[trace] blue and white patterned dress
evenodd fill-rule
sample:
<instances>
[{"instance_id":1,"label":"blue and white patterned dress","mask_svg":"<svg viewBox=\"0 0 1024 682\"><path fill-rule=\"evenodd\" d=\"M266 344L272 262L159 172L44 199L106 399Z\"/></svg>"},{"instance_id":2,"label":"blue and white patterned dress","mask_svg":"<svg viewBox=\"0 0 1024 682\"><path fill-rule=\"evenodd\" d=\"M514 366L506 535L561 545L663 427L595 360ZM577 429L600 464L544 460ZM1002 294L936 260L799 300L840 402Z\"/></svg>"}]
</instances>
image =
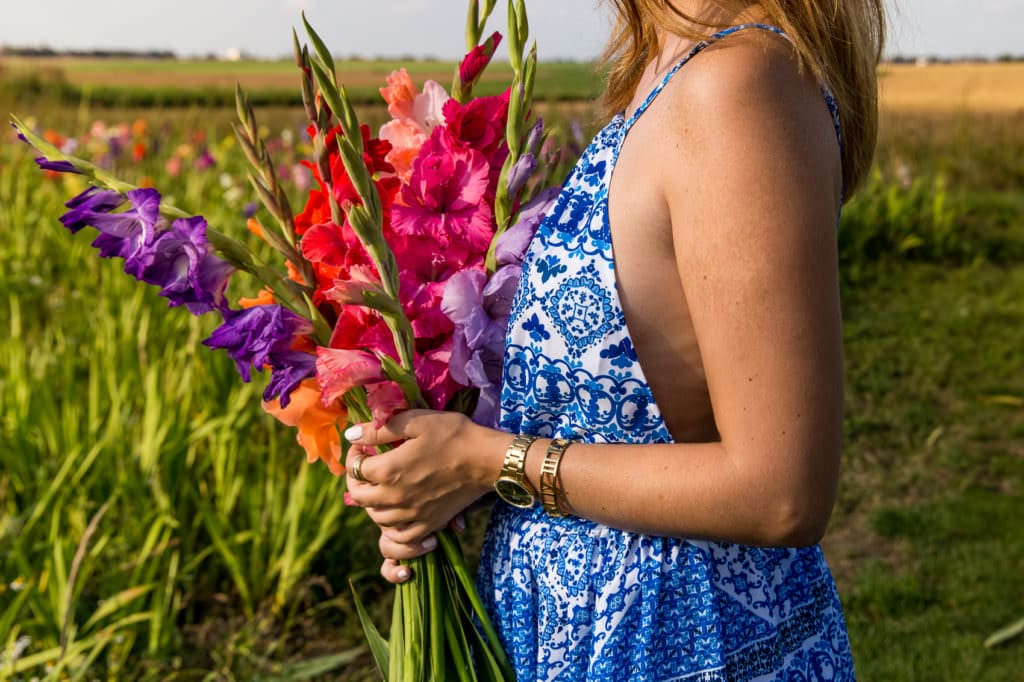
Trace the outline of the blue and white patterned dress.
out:
<instances>
[{"instance_id":1,"label":"blue and white patterned dress","mask_svg":"<svg viewBox=\"0 0 1024 682\"><path fill-rule=\"evenodd\" d=\"M482 552L480 588L520 680L695 681L784 680L788 682L855 679L848 638L835 585L819 547L779 549L650 536L620 531L580 518L550 518L539 506L524 511L499 502L493 512ZM617 290L607 206L609 179L627 131L683 63L707 45L698 45L664 80L629 121L620 114L599 133L582 156L529 248L511 316L501 398L502 429L590 443L664 443L672 440L633 349ZM712 40L751 26L780 32L771 26L745 25L719 33Z\"/></svg>"}]
</instances>

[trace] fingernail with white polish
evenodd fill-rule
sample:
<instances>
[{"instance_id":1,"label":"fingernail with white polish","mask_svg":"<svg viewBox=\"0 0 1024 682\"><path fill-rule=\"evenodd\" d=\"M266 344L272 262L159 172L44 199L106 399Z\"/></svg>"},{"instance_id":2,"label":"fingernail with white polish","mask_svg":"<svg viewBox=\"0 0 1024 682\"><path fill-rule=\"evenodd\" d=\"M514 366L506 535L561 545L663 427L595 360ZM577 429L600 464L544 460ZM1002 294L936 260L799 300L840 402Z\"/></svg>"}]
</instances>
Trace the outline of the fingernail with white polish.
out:
<instances>
[{"instance_id":1,"label":"fingernail with white polish","mask_svg":"<svg viewBox=\"0 0 1024 682\"><path fill-rule=\"evenodd\" d=\"M362 437L363 433L363 429L361 425L353 425L344 432L344 436L347 441L352 442L358 441Z\"/></svg>"},{"instance_id":2,"label":"fingernail with white polish","mask_svg":"<svg viewBox=\"0 0 1024 682\"><path fill-rule=\"evenodd\" d=\"M396 572L397 577L401 580L405 580L409 578L410 574L409 570L406 568L401 568Z\"/></svg>"},{"instance_id":3,"label":"fingernail with white polish","mask_svg":"<svg viewBox=\"0 0 1024 682\"><path fill-rule=\"evenodd\" d=\"M455 524L456 528L460 531L464 531L466 528L466 523L465 518L461 515L455 516Z\"/></svg>"},{"instance_id":4,"label":"fingernail with white polish","mask_svg":"<svg viewBox=\"0 0 1024 682\"><path fill-rule=\"evenodd\" d=\"M422 542L422 546L424 550L430 551L434 550L437 546L437 541L436 537L431 536Z\"/></svg>"}]
</instances>

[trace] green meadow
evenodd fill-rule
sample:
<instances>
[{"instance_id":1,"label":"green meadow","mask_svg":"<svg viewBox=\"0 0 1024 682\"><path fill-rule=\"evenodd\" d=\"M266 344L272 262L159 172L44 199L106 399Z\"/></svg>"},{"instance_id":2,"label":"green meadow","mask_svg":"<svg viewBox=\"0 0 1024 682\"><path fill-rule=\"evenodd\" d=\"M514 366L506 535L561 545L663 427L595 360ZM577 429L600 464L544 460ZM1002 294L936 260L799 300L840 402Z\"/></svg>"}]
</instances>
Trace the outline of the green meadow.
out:
<instances>
[{"instance_id":1,"label":"green meadow","mask_svg":"<svg viewBox=\"0 0 1024 682\"><path fill-rule=\"evenodd\" d=\"M163 680L369 680L375 677L347 588L355 581L379 624L387 621L390 593L377 576L376 536L360 511L344 508L340 483L321 465L308 465L291 432L263 413L258 403L266 376L243 385L231 360L200 345L216 323L175 309L92 250L89 229L71 236L57 220L64 201L83 188L75 178L47 178L35 168L28 150L4 131L0 148L0 330L0 419L0 679ZM1017 109L885 109L875 169L863 192L846 206L839 232L847 369L844 463L838 502L824 546L843 599L860 680L1018 681L1024 666L1024 636L1012 636L1024 610L1024 103ZM133 161L131 144L117 155L95 135L79 149L103 157L127 180L152 184L183 209L202 209L212 225L244 236L244 207L255 198L245 181L245 159L229 135L230 111L209 102L169 109L105 106L90 97L88 80L64 65L64 94L0 87L0 110L33 117L39 125L78 139L102 120L108 132L123 123L143 148ZM303 155L300 109L275 107L260 114L271 149L287 170ZM576 118L591 132L596 118L588 105L550 102L539 107L565 136ZM593 96L593 78L583 90L556 89L573 78L563 65L541 65L553 101ZM237 276L228 292L232 298L255 294L256 284ZM465 539L469 547L479 542L482 513ZM4 63L6 83L29 77ZM204 150L215 160L208 169L195 164ZM368 106L363 115L379 123L383 113ZM436 65L431 73L451 73L451 65Z\"/></svg>"}]
</instances>

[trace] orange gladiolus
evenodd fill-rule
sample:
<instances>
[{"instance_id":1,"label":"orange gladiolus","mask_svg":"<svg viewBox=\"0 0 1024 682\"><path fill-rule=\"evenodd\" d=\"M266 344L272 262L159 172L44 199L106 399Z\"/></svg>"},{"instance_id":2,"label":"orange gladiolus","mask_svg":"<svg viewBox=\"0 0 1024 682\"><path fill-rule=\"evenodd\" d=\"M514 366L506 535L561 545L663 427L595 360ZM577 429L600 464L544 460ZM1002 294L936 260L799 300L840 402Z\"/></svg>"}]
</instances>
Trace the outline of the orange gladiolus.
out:
<instances>
[{"instance_id":1,"label":"orange gladiolus","mask_svg":"<svg viewBox=\"0 0 1024 682\"><path fill-rule=\"evenodd\" d=\"M287 408L281 408L278 399L263 403L263 409L284 424L298 428L297 441L307 453L307 461L311 463L321 459L335 476L343 475L345 470L341 460L341 447L339 431L344 429L348 415L345 410L336 406L326 408L321 405L319 385L314 377L303 381L291 394L291 400Z\"/></svg>"},{"instance_id":2,"label":"orange gladiolus","mask_svg":"<svg viewBox=\"0 0 1024 682\"><path fill-rule=\"evenodd\" d=\"M249 308L262 305L274 304L276 301L271 291L267 288L262 288L256 297L248 298L240 298L238 302L242 308Z\"/></svg>"}]
</instances>

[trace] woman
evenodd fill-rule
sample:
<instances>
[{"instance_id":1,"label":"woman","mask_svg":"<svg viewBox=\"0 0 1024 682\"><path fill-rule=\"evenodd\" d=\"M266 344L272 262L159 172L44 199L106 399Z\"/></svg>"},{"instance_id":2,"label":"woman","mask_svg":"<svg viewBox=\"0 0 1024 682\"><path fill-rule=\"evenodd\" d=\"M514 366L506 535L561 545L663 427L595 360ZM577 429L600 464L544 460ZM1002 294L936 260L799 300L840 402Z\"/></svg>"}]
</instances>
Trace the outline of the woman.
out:
<instances>
[{"instance_id":1,"label":"woman","mask_svg":"<svg viewBox=\"0 0 1024 682\"><path fill-rule=\"evenodd\" d=\"M362 482L349 474L350 491L382 529L383 575L396 583L411 577L400 561L434 549L434 532L496 485L502 499L492 513L481 564L481 587L520 680L851 680L855 676L836 588L818 546L833 507L839 467L843 377L835 227L841 203L863 179L873 151L876 124L875 73L883 30L881 0L781 0L733 3L692 0L617 0L618 24L608 51L610 74L605 102L615 115L584 154L529 249L512 313L502 389L502 431L483 428L456 414L412 410L377 431L364 424L347 431ZM363 458L373 445L406 440L384 456Z\"/></svg>"}]
</instances>

